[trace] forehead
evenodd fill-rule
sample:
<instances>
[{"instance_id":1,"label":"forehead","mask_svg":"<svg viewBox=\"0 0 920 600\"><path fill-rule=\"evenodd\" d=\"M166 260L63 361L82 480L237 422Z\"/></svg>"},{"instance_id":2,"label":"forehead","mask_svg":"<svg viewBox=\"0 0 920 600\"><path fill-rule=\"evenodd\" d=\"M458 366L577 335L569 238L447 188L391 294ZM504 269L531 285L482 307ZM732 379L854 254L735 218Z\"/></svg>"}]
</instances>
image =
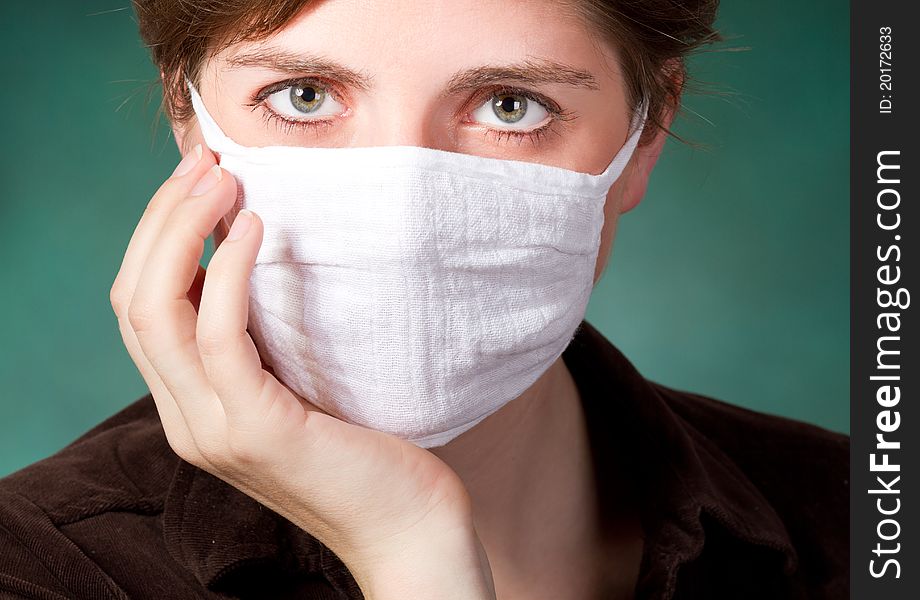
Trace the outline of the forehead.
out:
<instances>
[{"instance_id":1,"label":"forehead","mask_svg":"<svg viewBox=\"0 0 920 600\"><path fill-rule=\"evenodd\" d=\"M219 52L212 64L219 69L230 64L235 56L252 53L255 49L277 49L323 55L372 75L383 73L420 77L488 64L499 65L537 58L548 59L590 70L597 80L617 80L619 76L615 47L607 40L600 40L575 12L569 2L557 0L322 0L310 3L280 30L266 39L234 45Z\"/></svg>"}]
</instances>

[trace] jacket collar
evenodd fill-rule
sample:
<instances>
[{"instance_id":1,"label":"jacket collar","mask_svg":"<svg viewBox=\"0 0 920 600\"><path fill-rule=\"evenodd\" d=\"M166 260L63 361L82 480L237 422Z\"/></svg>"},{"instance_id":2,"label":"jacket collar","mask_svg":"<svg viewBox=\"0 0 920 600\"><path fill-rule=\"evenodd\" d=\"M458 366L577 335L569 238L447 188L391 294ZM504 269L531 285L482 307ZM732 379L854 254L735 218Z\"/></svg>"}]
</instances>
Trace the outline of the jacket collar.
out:
<instances>
[{"instance_id":1,"label":"jacket collar","mask_svg":"<svg viewBox=\"0 0 920 600\"><path fill-rule=\"evenodd\" d=\"M708 530L704 528L704 515L716 523L745 550L771 549L781 555L782 575L791 576L798 566L798 558L785 526L776 511L753 483L723 451L676 411L675 406L695 396L647 380L621 352L586 320L563 356L580 390L600 473L604 472L604 462L620 456L637 488L646 539L636 597L671 598L675 591L678 567L700 556ZM601 494L611 493L602 486Z\"/></svg>"},{"instance_id":2,"label":"jacket collar","mask_svg":"<svg viewBox=\"0 0 920 600\"><path fill-rule=\"evenodd\" d=\"M613 490L605 487L603 474L613 467L614 456L623 461L637 488L646 538L637 596L670 598L675 590L677 568L700 555L707 535L702 519L705 514L745 547L770 549L781 554L784 574L792 575L798 560L782 520L767 500L731 459L675 411L671 404L690 395L647 381L623 354L585 320L562 355L581 393L600 484L601 502L614 502ZM315 538L221 480L180 460L163 506L164 534L168 551L204 585L216 590L241 569L272 562L276 572L294 577L308 573L321 573L347 597L362 597L354 579L338 558Z\"/></svg>"}]
</instances>

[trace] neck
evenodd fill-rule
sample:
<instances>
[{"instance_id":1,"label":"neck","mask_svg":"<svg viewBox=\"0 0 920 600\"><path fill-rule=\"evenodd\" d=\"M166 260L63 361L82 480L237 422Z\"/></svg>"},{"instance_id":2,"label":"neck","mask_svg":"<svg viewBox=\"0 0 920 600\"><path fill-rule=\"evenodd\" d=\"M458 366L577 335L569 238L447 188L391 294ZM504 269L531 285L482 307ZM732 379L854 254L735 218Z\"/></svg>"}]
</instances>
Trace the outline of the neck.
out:
<instances>
[{"instance_id":1,"label":"neck","mask_svg":"<svg viewBox=\"0 0 920 600\"><path fill-rule=\"evenodd\" d=\"M454 469L464 482L473 500L474 524L489 557L499 597L560 597L572 595L572 585L595 587L595 565L602 553L603 538L599 528L596 485L583 410L577 387L561 357L528 390L472 429L449 443L432 451ZM539 590L539 596L522 592Z\"/></svg>"}]
</instances>

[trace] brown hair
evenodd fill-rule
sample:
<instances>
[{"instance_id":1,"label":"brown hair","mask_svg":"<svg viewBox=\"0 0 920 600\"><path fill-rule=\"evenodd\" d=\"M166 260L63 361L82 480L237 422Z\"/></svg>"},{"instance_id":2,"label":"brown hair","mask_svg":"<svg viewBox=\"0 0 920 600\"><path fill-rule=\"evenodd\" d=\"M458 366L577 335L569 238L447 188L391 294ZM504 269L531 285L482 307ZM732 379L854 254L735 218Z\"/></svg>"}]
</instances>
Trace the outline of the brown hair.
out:
<instances>
[{"instance_id":1,"label":"brown hair","mask_svg":"<svg viewBox=\"0 0 920 600\"><path fill-rule=\"evenodd\" d=\"M649 100L649 124L642 136L643 144L661 130L666 112L680 109L680 95L688 80L685 64L687 55L702 46L723 39L713 27L720 0L570 0L569 4L586 23L618 49L630 108L635 108L642 96ZM163 87L163 108L172 122L182 124L193 115L189 94L183 81L186 77L197 85L204 60L209 54L239 42L259 40L283 28L311 0L133 0L142 39L150 50L154 64L160 70Z\"/></svg>"}]
</instances>

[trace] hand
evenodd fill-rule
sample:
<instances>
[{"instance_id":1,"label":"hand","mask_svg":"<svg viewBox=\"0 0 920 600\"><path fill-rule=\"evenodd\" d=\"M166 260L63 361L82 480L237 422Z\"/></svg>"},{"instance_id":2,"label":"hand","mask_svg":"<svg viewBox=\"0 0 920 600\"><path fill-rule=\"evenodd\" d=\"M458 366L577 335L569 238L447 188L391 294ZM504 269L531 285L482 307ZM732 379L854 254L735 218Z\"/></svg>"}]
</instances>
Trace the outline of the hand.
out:
<instances>
[{"instance_id":1,"label":"hand","mask_svg":"<svg viewBox=\"0 0 920 600\"><path fill-rule=\"evenodd\" d=\"M368 598L494 598L491 570L473 526L470 498L459 477L434 454L393 436L343 422L294 394L265 369L247 329L248 281L264 233L260 217L246 210L237 215L229 233L216 250L206 271L199 265L206 238L234 205L237 193L234 177L216 165L214 154L199 146L188 153L174 174L158 189L136 227L111 290L111 299L125 346L150 389L170 446L181 458L232 485L315 536L343 560Z\"/></svg>"}]
</instances>

